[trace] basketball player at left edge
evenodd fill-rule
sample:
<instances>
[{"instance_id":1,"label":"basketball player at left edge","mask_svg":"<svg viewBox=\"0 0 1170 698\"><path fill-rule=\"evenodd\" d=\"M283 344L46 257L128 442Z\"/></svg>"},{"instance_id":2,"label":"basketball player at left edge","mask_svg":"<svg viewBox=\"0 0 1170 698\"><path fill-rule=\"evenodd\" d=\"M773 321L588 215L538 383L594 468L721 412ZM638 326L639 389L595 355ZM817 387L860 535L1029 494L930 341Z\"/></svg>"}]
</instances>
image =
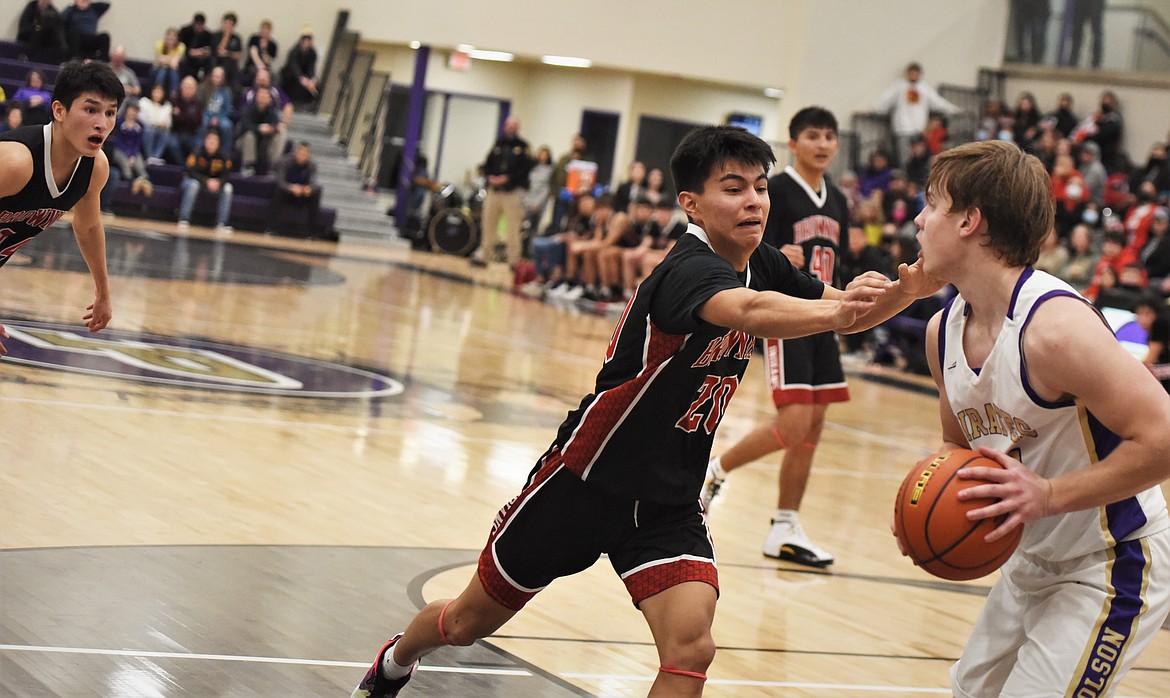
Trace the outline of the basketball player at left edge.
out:
<instances>
[{"instance_id":1,"label":"basketball player at left edge","mask_svg":"<svg viewBox=\"0 0 1170 698\"><path fill-rule=\"evenodd\" d=\"M117 111L124 97L123 85L106 63L73 61L67 64L58 73L51 106L52 120L49 124L19 128L0 134L0 266L4 265L16 251L70 210L74 211L72 225L74 234L95 286L95 298L82 319L92 333L107 327L112 315L105 249L105 233L100 214L99 195L108 178L109 165L101 146L114 127ZM0 324L0 339L9 336ZM7 352L0 342L0 355Z\"/></svg>"}]
</instances>

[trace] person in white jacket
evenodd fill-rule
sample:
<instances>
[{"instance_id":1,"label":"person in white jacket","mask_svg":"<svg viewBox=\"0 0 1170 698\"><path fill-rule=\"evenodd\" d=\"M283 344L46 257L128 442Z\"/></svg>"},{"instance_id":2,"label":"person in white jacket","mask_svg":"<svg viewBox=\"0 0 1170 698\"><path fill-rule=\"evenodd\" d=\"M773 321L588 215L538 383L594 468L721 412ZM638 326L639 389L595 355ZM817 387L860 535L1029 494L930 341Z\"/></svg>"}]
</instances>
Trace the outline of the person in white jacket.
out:
<instances>
[{"instance_id":1,"label":"person in white jacket","mask_svg":"<svg viewBox=\"0 0 1170 698\"><path fill-rule=\"evenodd\" d=\"M148 160L148 164L159 164L163 162L162 156L169 136L172 124L172 106L167 98L165 87L160 83L156 83L152 88L149 96L142 97L139 101L140 121L144 128L144 142L143 147Z\"/></svg>"},{"instance_id":2,"label":"person in white jacket","mask_svg":"<svg viewBox=\"0 0 1170 698\"><path fill-rule=\"evenodd\" d=\"M950 114L961 112L961 108L944 98L932 87L922 79L922 66L915 61L906 67L905 76L888 87L873 107L874 112L890 114L891 127L894 137L898 167L904 167L910 157L910 143L923 133L932 111Z\"/></svg>"}]
</instances>

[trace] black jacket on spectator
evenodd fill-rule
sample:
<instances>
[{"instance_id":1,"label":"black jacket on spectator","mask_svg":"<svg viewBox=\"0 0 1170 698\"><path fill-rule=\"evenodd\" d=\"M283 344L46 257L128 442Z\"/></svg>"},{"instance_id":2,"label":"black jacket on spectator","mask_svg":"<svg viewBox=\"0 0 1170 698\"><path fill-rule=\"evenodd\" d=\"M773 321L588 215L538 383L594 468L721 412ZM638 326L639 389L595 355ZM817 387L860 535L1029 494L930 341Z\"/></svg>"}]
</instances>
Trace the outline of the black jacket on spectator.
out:
<instances>
[{"instance_id":1,"label":"black jacket on spectator","mask_svg":"<svg viewBox=\"0 0 1170 698\"><path fill-rule=\"evenodd\" d=\"M529 154L529 144L523 138L501 135L489 153L484 164L484 175L488 176L504 174L508 175L508 183L500 189L509 192L519 189L528 189L528 175L532 165L532 160Z\"/></svg>"}]
</instances>

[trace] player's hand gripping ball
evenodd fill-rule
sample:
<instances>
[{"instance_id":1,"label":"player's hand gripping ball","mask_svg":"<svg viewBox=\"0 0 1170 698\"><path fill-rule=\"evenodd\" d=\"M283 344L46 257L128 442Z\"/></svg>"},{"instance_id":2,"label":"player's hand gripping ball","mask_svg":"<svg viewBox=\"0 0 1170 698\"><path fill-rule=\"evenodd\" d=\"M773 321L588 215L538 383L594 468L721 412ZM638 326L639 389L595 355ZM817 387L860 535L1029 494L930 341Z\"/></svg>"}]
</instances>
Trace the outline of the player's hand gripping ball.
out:
<instances>
[{"instance_id":1,"label":"player's hand gripping ball","mask_svg":"<svg viewBox=\"0 0 1170 698\"><path fill-rule=\"evenodd\" d=\"M997 500L984 498L959 501L958 491L986 482L982 480L965 480L957 477L958 471L967 467L978 466L1003 468L999 463L974 451L957 449L940 452L915 465L903 480L895 503L894 532L903 550L917 566L938 577L950 580L969 580L985 576L999 568L1015 550L1021 538L1023 527L1017 527L1006 536L992 543L985 542L983 538L1006 520L1003 516L970 521L966 516L969 511L993 504Z\"/></svg>"}]
</instances>

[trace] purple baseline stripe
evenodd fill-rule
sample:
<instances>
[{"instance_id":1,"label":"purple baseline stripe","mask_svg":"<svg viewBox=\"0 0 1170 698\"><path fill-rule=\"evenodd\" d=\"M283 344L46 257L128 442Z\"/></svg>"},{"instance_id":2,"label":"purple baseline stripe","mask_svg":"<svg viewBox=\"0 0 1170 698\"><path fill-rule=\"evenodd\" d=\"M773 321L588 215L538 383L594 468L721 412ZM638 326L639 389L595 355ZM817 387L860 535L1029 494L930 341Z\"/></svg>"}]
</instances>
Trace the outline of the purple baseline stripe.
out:
<instances>
[{"instance_id":1,"label":"purple baseline stripe","mask_svg":"<svg viewBox=\"0 0 1170 698\"><path fill-rule=\"evenodd\" d=\"M1033 267L1029 266L1024 268L1017 281L1010 300L1007 315L1008 318L1013 318L1017 301L1025 283L1032 275L1035 271Z\"/></svg>"},{"instance_id":2,"label":"purple baseline stripe","mask_svg":"<svg viewBox=\"0 0 1170 698\"><path fill-rule=\"evenodd\" d=\"M1116 554L1109 581L1115 595L1109 603L1109 609L1105 620L1097 634L1077 682L1066 695L1105 695L1112 679L1118 674L1123 655L1130 640L1143 604L1141 593L1146 574L1147 563L1142 545L1142 539L1117 544L1114 549Z\"/></svg>"}]
</instances>

